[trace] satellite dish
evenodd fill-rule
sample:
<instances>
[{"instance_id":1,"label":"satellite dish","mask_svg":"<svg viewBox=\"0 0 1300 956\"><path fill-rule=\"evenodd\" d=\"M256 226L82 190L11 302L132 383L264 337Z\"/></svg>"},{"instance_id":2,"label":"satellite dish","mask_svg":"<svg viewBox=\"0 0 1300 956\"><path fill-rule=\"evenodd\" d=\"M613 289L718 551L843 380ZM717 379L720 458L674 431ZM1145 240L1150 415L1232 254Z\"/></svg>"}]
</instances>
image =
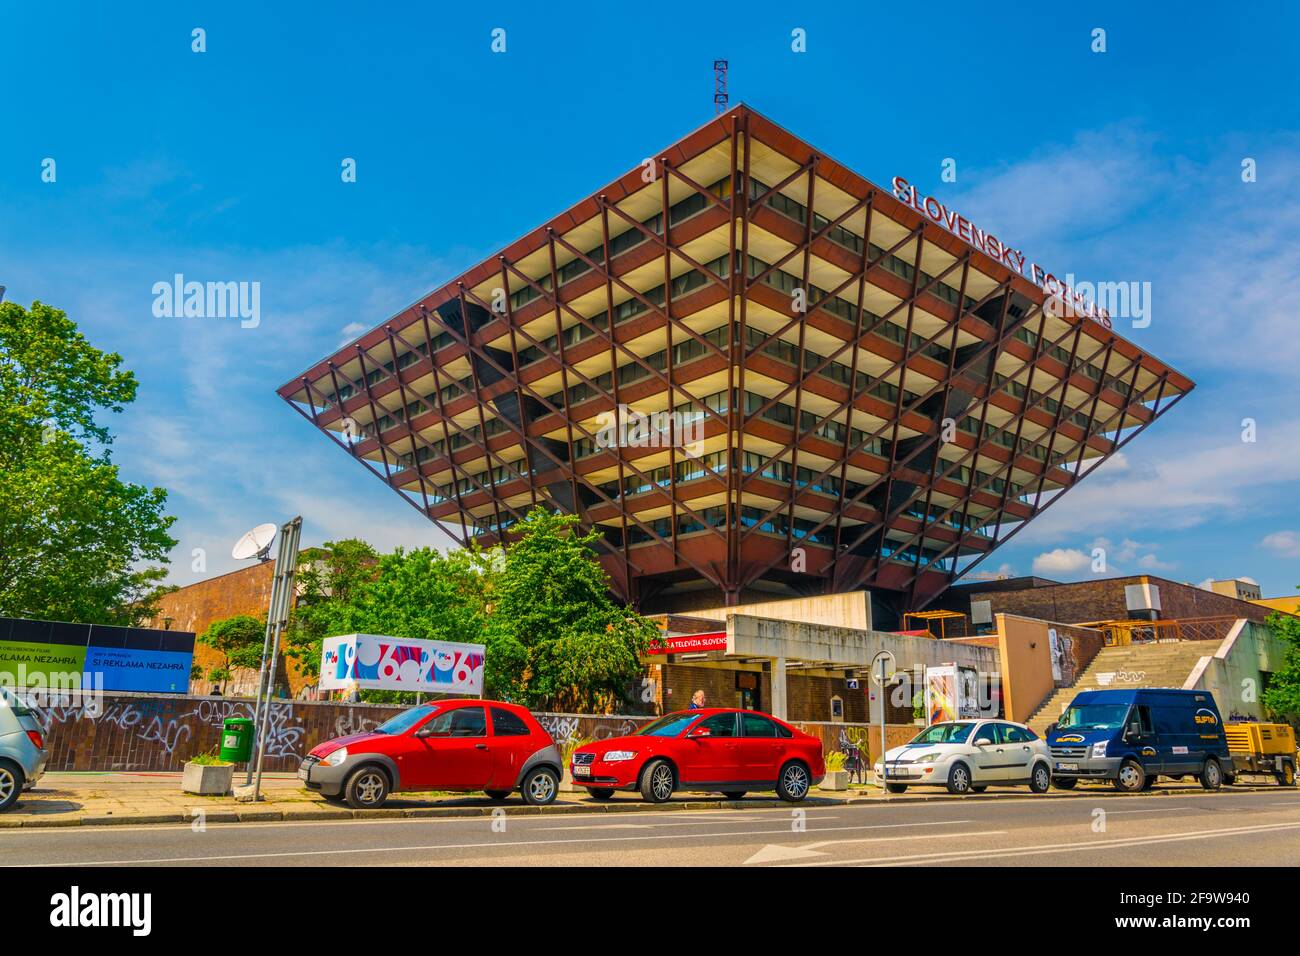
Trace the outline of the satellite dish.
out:
<instances>
[{"instance_id":1,"label":"satellite dish","mask_svg":"<svg viewBox=\"0 0 1300 956\"><path fill-rule=\"evenodd\" d=\"M256 557L260 560L264 561L269 559L270 545L274 538L278 527L272 523L265 523L255 527L244 535L237 541L232 550L232 557L241 560Z\"/></svg>"}]
</instances>

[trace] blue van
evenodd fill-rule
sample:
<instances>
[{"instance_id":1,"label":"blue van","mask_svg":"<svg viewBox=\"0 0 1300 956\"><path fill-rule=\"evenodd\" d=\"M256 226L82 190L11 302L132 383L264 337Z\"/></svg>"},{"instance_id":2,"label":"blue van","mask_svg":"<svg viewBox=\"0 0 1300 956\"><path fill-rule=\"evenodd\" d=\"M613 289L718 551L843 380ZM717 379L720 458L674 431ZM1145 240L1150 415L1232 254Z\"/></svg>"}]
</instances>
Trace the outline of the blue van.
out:
<instances>
[{"instance_id":1,"label":"blue van","mask_svg":"<svg viewBox=\"0 0 1300 956\"><path fill-rule=\"evenodd\" d=\"M1206 790L1218 790L1233 767L1220 715L1212 695L1207 691L1154 688L1085 691L1078 694L1046 735L1051 754L1053 785L1069 790L1080 780L1107 780L1124 793L1149 789L1159 776L1195 775Z\"/></svg>"}]
</instances>

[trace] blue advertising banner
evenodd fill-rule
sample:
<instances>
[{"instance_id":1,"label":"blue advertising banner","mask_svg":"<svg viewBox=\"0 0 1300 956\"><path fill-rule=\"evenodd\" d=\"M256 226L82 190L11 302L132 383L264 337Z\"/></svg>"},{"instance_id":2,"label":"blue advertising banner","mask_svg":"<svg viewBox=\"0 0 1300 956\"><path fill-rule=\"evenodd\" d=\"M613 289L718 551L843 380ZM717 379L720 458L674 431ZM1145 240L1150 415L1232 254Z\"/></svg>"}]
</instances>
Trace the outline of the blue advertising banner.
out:
<instances>
[{"instance_id":1,"label":"blue advertising banner","mask_svg":"<svg viewBox=\"0 0 1300 956\"><path fill-rule=\"evenodd\" d=\"M190 632L0 618L0 682L19 687L51 687L182 694L188 691L195 635Z\"/></svg>"}]
</instances>

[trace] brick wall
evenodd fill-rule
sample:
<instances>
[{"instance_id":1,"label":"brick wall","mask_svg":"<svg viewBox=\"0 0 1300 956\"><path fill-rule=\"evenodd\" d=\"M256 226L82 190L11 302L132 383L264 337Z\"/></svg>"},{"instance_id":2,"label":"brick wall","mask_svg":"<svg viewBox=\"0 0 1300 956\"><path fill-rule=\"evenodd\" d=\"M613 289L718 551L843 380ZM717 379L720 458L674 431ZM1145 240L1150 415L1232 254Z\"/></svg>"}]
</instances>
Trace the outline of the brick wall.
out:
<instances>
[{"instance_id":1,"label":"brick wall","mask_svg":"<svg viewBox=\"0 0 1300 956\"><path fill-rule=\"evenodd\" d=\"M758 665L731 668L709 667L686 664L667 664L662 666L660 696L664 711L687 708L694 690L704 689L708 706L737 707L742 705L742 695L736 685L737 673L753 674L758 683L757 709L770 711L772 704L770 674L762 671ZM845 721L867 721L867 705L864 686L850 691L845 679L806 675L789 672L787 679L787 714L791 721L831 721L831 696L839 696L843 702Z\"/></svg>"},{"instance_id":2,"label":"brick wall","mask_svg":"<svg viewBox=\"0 0 1300 956\"><path fill-rule=\"evenodd\" d=\"M971 601L989 600L993 611L1058 622L1071 623L1126 619L1131 616L1126 606L1125 586L1148 581L1158 587L1162 606L1160 618L1169 619L1226 616L1263 621L1269 613L1268 609L1193 586L1148 576L1132 576L1018 590L971 591Z\"/></svg>"},{"instance_id":3,"label":"brick wall","mask_svg":"<svg viewBox=\"0 0 1300 956\"><path fill-rule=\"evenodd\" d=\"M239 570L197 582L166 595L160 600L158 612L145 626L191 631L200 636L215 621L241 614L262 618L267 614L274 574L274 562L267 561L248 566ZM247 669L235 669L230 682L220 682L227 695L252 695L256 693L257 671ZM290 695L296 694L307 681L300 673L295 661L286 659L281 655L276 683L287 687ZM223 663L221 654L196 642L194 662L204 674ZM216 685L204 677L191 682L190 691L201 694L210 693Z\"/></svg>"}]
</instances>

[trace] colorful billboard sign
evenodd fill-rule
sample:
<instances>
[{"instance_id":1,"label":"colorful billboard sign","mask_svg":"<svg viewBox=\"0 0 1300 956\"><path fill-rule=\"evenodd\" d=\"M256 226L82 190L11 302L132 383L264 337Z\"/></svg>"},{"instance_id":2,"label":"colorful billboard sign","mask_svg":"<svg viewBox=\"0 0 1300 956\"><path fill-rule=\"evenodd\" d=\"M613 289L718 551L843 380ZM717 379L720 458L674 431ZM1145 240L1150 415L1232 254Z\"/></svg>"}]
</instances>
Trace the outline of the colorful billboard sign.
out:
<instances>
[{"instance_id":1,"label":"colorful billboard sign","mask_svg":"<svg viewBox=\"0 0 1300 956\"><path fill-rule=\"evenodd\" d=\"M323 690L360 688L478 696L483 692L484 645L401 638L379 635L354 634L327 638L323 641L319 688Z\"/></svg>"},{"instance_id":2,"label":"colorful billboard sign","mask_svg":"<svg viewBox=\"0 0 1300 956\"><path fill-rule=\"evenodd\" d=\"M981 716L978 689L979 674L976 668L957 664L946 664L925 667L925 708L928 724Z\"/></svg>"},{"instance_id":3,"label":"colorful billboard sign","mask_svg":"<svg viewBox=\"0 0 1300 956\"><path fill-rule=\"evenodd\" d=\"M188 691L194 644L194 633L188 632L4 618L0 618L0 683L28 688L49 688L184 694Z\"/></svg>"}]
</instances>

